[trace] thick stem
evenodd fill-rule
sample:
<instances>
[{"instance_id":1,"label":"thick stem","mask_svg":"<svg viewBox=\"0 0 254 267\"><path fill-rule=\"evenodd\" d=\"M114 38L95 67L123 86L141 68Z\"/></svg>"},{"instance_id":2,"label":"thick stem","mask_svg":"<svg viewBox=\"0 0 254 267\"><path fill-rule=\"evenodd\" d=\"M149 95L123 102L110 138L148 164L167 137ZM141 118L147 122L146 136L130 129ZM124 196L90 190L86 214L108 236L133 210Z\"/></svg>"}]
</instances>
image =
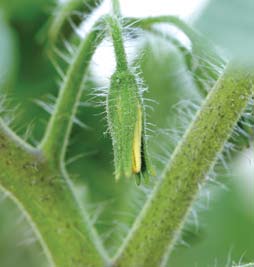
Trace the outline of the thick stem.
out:
<instances>
[{"instance_id":1,"label":"thick stem","mask_svg":"<svg viewBox=\"0 0 254 267\"><path fill-rule=\"evenodd\" d=\"M198 114L175 151L159 183L135 224L133 228L119 252L115 260L115 266L120 267L140 267L144 266L149 267L160 266L164 255L169 246L172 248L190 207L197 193L199 187L203 182L207 174L214 164L217 156L221 151L226 141L229 137L234 127L240 116L253 94L253 86L254 78L249 74L248 70L236 70L229 68L211 91Z\"/></svg>"},{"instance_id":2,"label":"thick stem","mask_svg":"<svg viewBox=\"0 0 254 267\"><path fill-rule=\"evenodd\" d=\"M85 214L82 214L66 181L60 174L43 162L41 154L21 141L3 125L0 120L0 189L6 191L27 216L27 218L34 230L52 267L67 267L71 266L80 267L88 266L101 267L107 262L107 257L102 250L100 244L94 240L97 240L92 227L89 223Z\"/></svg>"},{"instance_id":3,"label":"thick stem","mask_svg":"<svg viewBox=\"0 0 254 267\"><path fill-rule=\"evenodd\" d=\"M82 42L73 61L69 68L58 97L55 109L52 115L42 142L40 146L47 160L54 165L59 167L65 156L66 148L68 144L68 141L73 123L74 118L81 95L83 82L92 57L96 49L104 37L104 31L101 20L95 24L91 31Z\"/></svg>"}]
</instances>

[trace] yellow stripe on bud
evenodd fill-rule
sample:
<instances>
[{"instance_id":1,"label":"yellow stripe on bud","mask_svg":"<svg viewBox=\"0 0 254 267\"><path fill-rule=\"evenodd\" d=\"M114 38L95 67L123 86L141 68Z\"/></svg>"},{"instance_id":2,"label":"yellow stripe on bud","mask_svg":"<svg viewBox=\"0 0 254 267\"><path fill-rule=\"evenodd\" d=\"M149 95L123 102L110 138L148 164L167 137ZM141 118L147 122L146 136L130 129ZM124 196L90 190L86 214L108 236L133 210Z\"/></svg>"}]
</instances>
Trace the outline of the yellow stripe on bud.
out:
<instances>
[{"instance_id":1,"label":"yellow stripe on bud","mask_svg":"<svg viewBox=\"0 0 254 267\"><path fill-rule=\"evenodd\" d=\"M134 132L134 136L132 148L132 172L135 174L140 173L141 169L141 150L142 132L142 110L140 106L141 105L138 105L137 114L137 119Z\"/></svg>"}]
</instances>

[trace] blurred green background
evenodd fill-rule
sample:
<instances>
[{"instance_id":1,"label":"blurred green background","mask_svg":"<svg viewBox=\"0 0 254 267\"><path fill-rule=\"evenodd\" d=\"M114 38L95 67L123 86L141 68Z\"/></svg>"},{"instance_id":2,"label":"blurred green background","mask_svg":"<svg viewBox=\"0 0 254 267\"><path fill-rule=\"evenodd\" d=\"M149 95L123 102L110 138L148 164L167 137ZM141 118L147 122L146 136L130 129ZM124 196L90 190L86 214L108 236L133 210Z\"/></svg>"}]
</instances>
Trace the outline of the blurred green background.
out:
<instances>
[{"instance_id":1,"label":"blurred green background","mask_svg":"<svg viewBox=\"0 0 254 267\"><path fill-rule=\"evenodd\" d=\"M49 14L53 12L54 3L50 0L0 0L0 115L17 134L32 144L37 145L42 138L49 116L47 111L52 110L52 104L58 92L59 84L61 80L47 54L47 47L40 37L44 34ZM114 253L126 234L150 192L156 179L148 186L137 187L134 181L122 179L119 183L114 182L112 150L110 138L108 134L103 104L104 99L96 96L100 89L108 84L108 79L100 79L103 74L96 72L96 63L89 72L77 117L85 126L81 128L80 123L74 125L66 162L69 171L77 186L76 191L89 212L91 218L110 254ZM213 266L220 267L229 266L233 262L254 262L254 178L254 159L253 150L246 148L238 154L234 154L226 169L218 168L219 173L216 178L211 180L201 192L191 212L181 237L169 261L168 266L181 267L208 267ZM178 49L166 41L148 34L144 34L138 38L129 42L136 56L133 60L133 66L140 68L145 87L150 88L145 93L147 112L149 143L152 158L159 177L164 163L168 161L171 153L196 110L194 103L198 105L202 99L195 87L196 85L191 73L187 70L184 60ZM21 214L7 195L0 192L0 267L46 267L47 263L31 228L26 222L25 216ZM212 0L213 8L207 8L196 24L206 34L207 24L213 32L211 17L220 4ZM65 70L65 64L54 55L59 65ZM66 50L60 43L59 48L66 54ZM105 68L113 63L106 62ZM101 51L106 53L105 46Z\"/></svg>"}]
</instances>

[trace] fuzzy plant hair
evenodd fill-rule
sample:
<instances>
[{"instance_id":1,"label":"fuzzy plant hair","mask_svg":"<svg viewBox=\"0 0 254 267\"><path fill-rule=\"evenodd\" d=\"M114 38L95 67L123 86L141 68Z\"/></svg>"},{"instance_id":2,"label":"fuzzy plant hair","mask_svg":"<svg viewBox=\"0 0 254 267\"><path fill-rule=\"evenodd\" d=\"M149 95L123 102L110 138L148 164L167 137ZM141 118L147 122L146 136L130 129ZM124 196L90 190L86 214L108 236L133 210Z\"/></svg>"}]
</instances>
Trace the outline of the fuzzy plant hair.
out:
<instances>
[{"instance_id":1,"label":"fuzzy plant hair","mask_svg":"<svg viewBox=\"0 0 254 267\"><path fill-rule=\"evenodd\" d=\"M165 16L142 18L131 18L122 16L118 0L112 0L112 11L98 18L83 38L79 39L70 26L75 21L75 28L89 19L87 14L92 15L96 5L95 1L89 0L86 6L80 0L71 0L58 6L39 36L62 78L59 93L53 105L48 105L37 99L36 103L48 110L51 114L44 136L37 146L32 146L16 135L8 125L0 118L0 189L14 201L26 216L41 245L51 267L148 267L167 266L167 260L179 238L181 231L198 193L214 170L214 166L226 161L224 154L237 152L250 141L253 130L253 119L254 73L251 69L232 60L224 60L217 51L204 37L175 16ZM149 190L149 195L145 204L118 250L113 257L109 255L93 225L87 209L77 196L74 182L66 168L66 156L74 122L79 123L76 115L81 102L82 94L86 93L84 86L90 70L90 64L95 52L106 37L111 40L115 53L116 67L106 90L105 110L114 159L114 173L116 180L128 178L128 183L136 182L140 190ZM163 169L157 180L149 150L147 135L148 121L143 89L137 70L128 62L124 40L124 32L135 38L136 30L141 35L148 33L173 45L181 53L187 72L191 75L201 100L199 105L194 103L184 104L185 108L194 110L195 114L187 120L189 124L171 156L163 160ZM164 33L156 26L161 24L173 25L187 37L191 44L189 48L170 32ZM143 189L146 183L154 185ZM57 60L56 53L64 63ZM68 56L62 51L68 51Z\"/></svg>"}]
</instances>

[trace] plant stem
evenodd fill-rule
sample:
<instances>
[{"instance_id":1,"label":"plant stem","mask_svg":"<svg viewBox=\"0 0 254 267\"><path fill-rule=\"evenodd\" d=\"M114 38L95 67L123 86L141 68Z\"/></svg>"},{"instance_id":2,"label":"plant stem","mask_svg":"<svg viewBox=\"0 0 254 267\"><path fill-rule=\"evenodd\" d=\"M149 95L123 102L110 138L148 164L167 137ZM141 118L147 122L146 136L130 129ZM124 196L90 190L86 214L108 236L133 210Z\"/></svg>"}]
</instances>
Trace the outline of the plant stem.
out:
<instances>
[{"instance_id":1,"label":"plant stem","mask_svg":"<svg viewBox=\"0 0 254 267\"><path fill-rule=\"evenodd\" d=\"M120 16L121 12L119 0L112 0L113 15L118 16Z\"/></svg>"},{"instance_id":2,"label":"plant stem","mask_svg":"<svg viewBox=\"0 0 254 267\"><path fill-rule=\"evenodd\" d=\"M59 167L64 159L67 145L71 131L74 118L81 95L83 82L92 57L96 49L102 40L104 36L103 20L99 20L93 27L91 31L81 43L76 55L68 70L58 97L54 112L51 117L44 137L40 146L47 160L54 165Z\"/></svg>"},{"instance_id":3,"label":"plant stem","mask_svg":"<svg viewBox=\"0 0 254 267\"><path fill-rule=\"evenodd\" d=\"M115 259L115 266L120 267L149 267L160 266L163 258L169 246L172 249L190 207L198 191L199 187L204 181L207 174L214 164L217 156L223 148L224 144L229 137L236 123L253 94L253 89L254 77L250 75L248 70L244 69L238 70L228 67L225 73L212 89L195 119L187 131L181 142L177 147L171 159L162 176L162 178L144 208L130 233Z\"/></svg>"},{"instance_id":4,"label":"plant stem","mask_svg":"<svg viewBox=\"0 0 254 267\"><path fill-rule=\"evenodd\" d=\"M84 221L84 218L67 183L59 173L55 171L43 161L41 153L27 145L16 136L0 121L0 167L1 171L0 178L0 189L8 193L8 194L20 208L26 216L42 246L45 253L49 261L51 267L67 267L72 266L79 267L88 266L101 267L108 259L101 250L100 244L96 243L93 230L88 221Z\"/></svg>"},{"instance_id":5,"label":"plant stem","mask_svg":"<svg viewBox=\"0 0 254 267\"><path fill-rule=\"evenodd\" d=\"M174 41L178 39L173 40L173 44L175 44L183 54L184 58L185 58L187 67L193 75L196 86L202 96L206 96L210 88L212 88L214 84L217 80L219 78L220 72L225 66L225 62L218 54L218 53L212 44L205 38L200 34L193 29L183 21L177 17L173 16L160 16L156 17L150 17L141 19L133 18L125 18L125 24L126 24L132 27L138 27L142 29L156 34L172 41L172 37L168 34L165 35L152 27L156 24L164 23L173 25L179 29L188 37L191 42L191 52L186 54L186 49L183 50L183 45L178 46L176 41Z\"/></svg>"},{"instance_id":6,"label":"plant stem","mask_svg":"<svg viewBox=\"0 0 254 267\"><path fill-rule=\"evenodd\" d=\"M124 71L128 70L127 56L126 56L123 39L122 32L122 28L117 17L115 16L108 16L106 20L108 24L110 33L112 37L114 48L118 71Z\"/></svg>"},{"instance_id":7,"label":"plant stem","mask_svg":"<svg viewBox=\"0 0 254 267\"><path fill-rule=\"evenodd\" d=\"M65 3L58 4L55 10L54 11L52 16L48 22L49 26L48 31L48 38L51 45L56 45L60 38L61 34L61 32L64 28L64 25L67 24L68 19L72 14L75 10L82 10L84 6L85 6L83 1L81 0L70 0ZM81 21L81 17L79 20ZM67 26L66 28L69 30Z\"/></svg>"},{"instance_id":8,"label":"plant stem","mask_svg":"<svg viewBox=\"0 0 254 267\"><path fill-rule=\"evenodd\" d=\"M137 18L124 18L125 24L129 25L132 27L140 27L140 28L149 30L154 24L164 23L173 25L180 29L183 32L193 41L193 40L197 40L197 34L198 36L202 37L183 21L179 18L175 16L157 16L157 17Z\"/></svg>"},{"instance_id":9,"label":"plant stem","mask_svg":"<svg viewBox=\"0 0 254 267\"><path fill-rule=\"evenodd\" d=\"M82 22L83 18L83 14L89 13L102 1L89 0L83 1L85 0L69 0L64 3L58 3L53 13L46 26L41 33L42 35L46 35L45 31L47 30L47 36L42 36L43 38L48 37L49 45L56 45L61 41L61 37L68 38L70 34L73 30L68 20L72 17L72 18L77 26ZM77 14L78 11L81 14Z\"/></svg>"}]
</instances>

